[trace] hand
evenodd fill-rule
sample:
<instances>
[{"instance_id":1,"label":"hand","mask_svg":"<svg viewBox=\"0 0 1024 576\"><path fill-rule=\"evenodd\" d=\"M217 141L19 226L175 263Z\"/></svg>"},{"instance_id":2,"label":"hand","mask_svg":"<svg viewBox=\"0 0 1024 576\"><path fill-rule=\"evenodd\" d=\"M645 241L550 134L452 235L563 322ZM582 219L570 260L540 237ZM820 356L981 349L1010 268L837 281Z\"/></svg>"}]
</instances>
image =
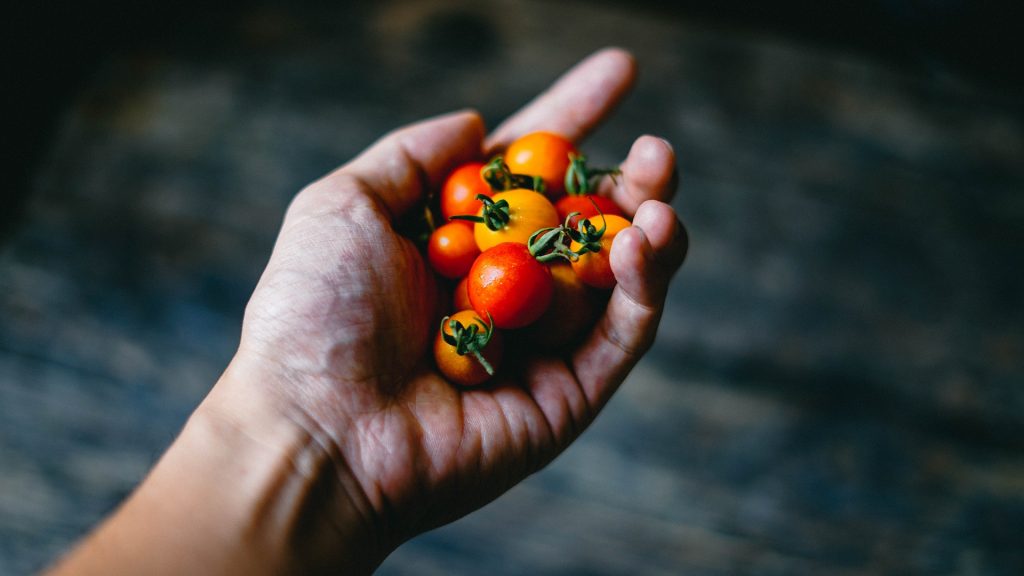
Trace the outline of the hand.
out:
<instances>
[{"instance_id":1,"label":"hand","mask_svg":"<svg viewBox=\"0 0 1024 576\"><path fill-rule=\"evenodd\" d=\"M553 459L587 427L654 339L669 281L685 256L687 241L683 227L668 204L676 183L673 150L664 140L639 137L623 164L618 184L607 183L601 192L612 196L635 221L615 239L610 258L618 284L594 330L578 348L560 357L535 355L501 372L506 375L482 389L464 390L452 386L437 372L429 352L442 310L438 283L412 241L394 232L394 222L416 206L459 163L480 158L522 134L543 128L579 140L610 112L634 81L634 61L620 50L604 50L581 62L547 91L485 138L482 120L473 112L452 114L409 126L386 136L353 161L300 192L290 206L272 256L246 310L240 347L228 370L192 419L206 420L287 463L287 474L266 474L262 501L275 533L288 570L371 569L404 540L477 509Z\"/></svg>"},{"instance_id":2,"label":"hand","mask_svg":"<svg viewBox=\"0 0 1024 576\"><path fill-rule=\"evenodd\" d=\"M674 156L666 142L648 137L638 139L623 166L621 185L606 189L635 219L633 228L617 237L610 257L618 282L603 318L582 346L564 357L532 357L517 373L481 390L459 390L439 376L428 352L441 312L437 282L412 241L394 232L393 222L418 204L458 164L482 156L483 124L474 112L452 114L404 128L383 138L355 160L302 191L290 207L271 259L246 311L242 344L234 364L246 373L266 375L240 384L247 392L273 396L282 414L304 429L349 478L342 482L347 500L358 502L368 526L381 531L385 549L481 506L549 462L588 425L652 341L662 309L668 281L686 251L685 235L671 208L662 202L673 194ZM628 55L612 49L595 55L572 70L549 91L498 128L485 142L491 150L526 132L544 128L579 139L610 111L634 80L634 64Z\"/></svg>"}]
</instances>

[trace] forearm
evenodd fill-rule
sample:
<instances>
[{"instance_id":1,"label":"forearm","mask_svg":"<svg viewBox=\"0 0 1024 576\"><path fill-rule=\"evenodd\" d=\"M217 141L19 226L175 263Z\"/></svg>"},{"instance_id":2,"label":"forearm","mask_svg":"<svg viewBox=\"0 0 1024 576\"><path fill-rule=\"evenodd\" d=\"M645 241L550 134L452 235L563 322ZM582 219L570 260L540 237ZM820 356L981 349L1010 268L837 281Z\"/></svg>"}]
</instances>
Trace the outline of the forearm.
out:
<instances>
[{"instance_id":1,"label":"forearm","mask_svg":"<svg viewBox=\"0 0 1024 576\"><path fill-rule=\"evenodd\" d=\"M336 466L326 450L300 427L284 417L261 394L245 394L246 383L237 381L240 371L231 369L189 420L180 435L129 499L77 548L52 569L54 574L111 573L169 574L244 574L309 573L323 570L368 573L384 558L358 503L351 499L342 479L328 467Z\"/></svg>"}]
</instances>

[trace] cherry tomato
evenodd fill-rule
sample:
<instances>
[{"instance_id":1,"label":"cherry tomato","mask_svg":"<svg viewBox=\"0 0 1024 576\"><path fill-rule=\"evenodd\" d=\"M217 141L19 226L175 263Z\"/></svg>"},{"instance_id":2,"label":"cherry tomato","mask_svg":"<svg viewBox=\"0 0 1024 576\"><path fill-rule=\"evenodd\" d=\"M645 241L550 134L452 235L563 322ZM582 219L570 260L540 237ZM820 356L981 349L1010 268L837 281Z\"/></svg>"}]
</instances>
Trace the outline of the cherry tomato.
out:
<instances>
[{"instance_id":1,"label":"cherry tomato","mask_svg":"<svg viewBox=\"0 0 1024 576\"><path fill-rule=\"evenodd\" d=\"M472 228L463 222L454 221L440 226L432 233L429 239L427 249L428 258L433 268L442 276L453 279L464 276L469 270L480 251L477 246Z\"/></svg>"},{"instance_id":2,"label":"cherry tomato","mask_svg":"<svg viewBox=\"0 0 1024 576\"><path fill-rule=\"evenodd\" d=\"M493 196L493 201L497 203L503 200L508 203L507 210L508 221L497 230L493 230L484 222L474 223L474 234L478 248L483 251L503 242L513 242L526 244L530 236L538 229L555 226L559 223L558 215L554 206L544 195L530 190L516 189L498 193ZM485 207L478 215L484 216Z\"/></svg>"},{"instance_id":3,"label":"cherry tomato","mask_svg":"<svg viewBox=\"0 0 1024 576\"><path fill-rule=\"evenodd\" d=\"M590 220L599 230L604 223L605 229L599 241L600 247L599 251L582 254L579 259L572 263L572 267L583 282L590 286L606 289L614 286L616 281L610 266L610 252L612 243L616 234L629 227L631 223L623 217L612 215L598 216ZM572 251L577 252L583 247L575 241L569 246Z\"/></svg>"},{"instance_id":4,"label":"cherry tomato","mask_svg":"<svg viewBox=\"0 0 1024 576\"><path fill-rule=\"evenodd\" d=\"M466 387L477 386L490 378L500 365L503 354L503 344L501 334L490 330L487 323L473 310L462 310L443 320L434 342L434 355L438 368L447 379L458 385ZM463 338L464 353L460 354L458 345L446 341L445 336L454 339ZM476 326L475 332L469 333L470 326ZM456 322L456 329L452 329L452 322Z\"/></svg>"},{"instance_id":5,"label":"cherry tomato","mask_svg":"<svg viewBox=\"0 0 1024 576\"><path fill-rule=\"evenodd\" d=\"M561 222L572 212L580 212L579 216L570 221L570 226L574 226L578 218L595 218L601 213L608 215L626 216L615 202L609 198L592 194L584 195L568 195L558 200L555 205Z\"/></svg>"},{"instance_id":6,"label":"cherry tomato","mask_svg":"<svg viewBox=\"0 0 1024 576\"><path fill-rule=\"evenodd\" d=\"M551 301L554 288L552 275L548 267L535 259L524 243L504 242L484 251L475 261L468 275L468 295L474 309L484 318L489 314L498 328L519 328L530 324L538 319L547 309Z\"/></svg>"},{"instance_id":7,"label":"cherry tomato","mask_svg":"<svg viewBox=\"0 0 1024 576\"><path fill-rule=\"evenodd\" d=\"M456 310L461 310L472 309L472 305L469 300L468 291L468 277L463 277L458 283L455 288L453 296L453 308Z\"/></svg>"},{"instance_id":8,"label":"cherry tomato","mask_svg":"<svg viewBox=\"0 0 1024 576\"><path fill-rule=\"evenodd\" d=\"M571 141L562 136L549 132L538 131L525 135L512 142L505 151L505 161L513 173L519 173L542 177L544 181L547 194L553 198L560 196L565 191L564 182L566 171L570 163L569 154L576 154L577 150Z\"/></svg>"},{"instance_id":9,"label":"cherry tomato","mask_svg":"<svg viewBox=\"0 0 1024 576\"><path fill-rule=\"evenodd\" d=\"M442 188L440 198L440 205L442 216L446 221L456 215L470 215L475 214L481 209L481 202L477 199L477 195L493 196L494 192L481 176L481 171L484 166L483 162L469 162L455 169L447 178Z\"/></svg>"},{"instance_id":10,"label":"cherry tomato","mask_svg":"<svg viewBox=\"0 0 1024 576\"><path fill-rule=\"evenodd\" d=\"M554 290L552 300L546 312L534 323L527 328L525 336L531 345L548 349L558 349L579 341L580 337L593 325L597 304L591 291L580 279L568 262L557 262L550 265L550 269L554 282Z\"/></svg>"}]
</instances>

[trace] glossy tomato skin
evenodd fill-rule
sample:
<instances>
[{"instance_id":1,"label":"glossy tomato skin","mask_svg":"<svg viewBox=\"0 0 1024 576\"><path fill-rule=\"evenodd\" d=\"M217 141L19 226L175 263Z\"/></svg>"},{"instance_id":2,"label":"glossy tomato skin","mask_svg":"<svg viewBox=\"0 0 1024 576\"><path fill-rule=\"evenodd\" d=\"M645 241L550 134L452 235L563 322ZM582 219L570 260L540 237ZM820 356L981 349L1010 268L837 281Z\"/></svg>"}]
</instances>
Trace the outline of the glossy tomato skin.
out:
<instances>
[{"instance_id":1,"label":"glossy tomato skin","mask_svg":"<svg viewBox=\"0 0 1024 576\"><path fill-rule=\"evenodd\" d=\"M572 267L581 280L586 284L595 288L608 289L614 287L616 281L610 265L610 251L615 236L621 231L629 227L631 223L623 217L608 214L604 219L606 227L603 235L600 240L600 250L596 252L589 252L580 256L578 260L572 263ZM591 223L600 230L602 224L602 217L599 216L591 219ZM582 247L577 243L573 241L569 248L574 251L578 251Z\"/></svg>"},{"instance_id":2,"label":"glossy tomato skin","mask_svg":"<svg viewBox=\"0 0 1024 576\"><path fill-rule=\"evenodd\" d=\"M530 190L516 189L498 193L493 196L495 203L505 199L509 205L509 221L503 229L492 230L484 223L474 223L474 234L478 248L483 251L504 242L513 242L526 244L532 234L542 228L557 226L559 222L557 211L554 206L544 195Z\"/></svg>"},{"instance_id":3,"label":"glossy tomato skin","mask_svg":"<svg viewBox=\"0 0 1024 576\"><path fill-rule=\"evenodd\" d=\"M473 354L458 355L455 346L445 342L439 329L434 342L434 352L436 364L443 375L450 381L462 387L471 387L480 385L491 377ZM490 364L497 371L502 360L504 344L500 332L493 332L491 339L480 353ZM450 316L450 320L454 320L467 327L473 323L477 323L481 332L487 331L486 323L474 310L462 310ZM451 334L447 322L442 328L446 333Z\"/></svg>"},{"instance_id":4,"label":"glossy tomato skin","mask_svg":"<svg viewBox=\"0 0 1024 576\"><path fill-rule=\"evenodd\" d=\"M439 226L430 236L427 247L428 258L435 271L444 277L454 279L464 276L469 270L476 258L480 253L475 240L472 227L463 222L455 221Z\"/></svg>"},{"instance_id":5,"label":"glossy tomato skin","mask_svg":"<svg viewBox=\"0 0 1024 576\"><path fill-rule=\"evenodd\" d=\"M526 245L512 242L504 242L483 252L474 263L468 275L468 295L474 309L484 318L490 313L496 327L505 329L520 328L533 323L546 311L551 301L554 288L552 275L547 266L537 261L530 253Z\"/></svg>"},{"instance_id":6,"label":"glossy tomato skin","mask_svg":"<svg viewBox=\"0 0 1024 576\"><path fill-rule=\"evenodd\" d=\"M551 198L557 198L565 192L564 181L565 175L570 163L569 155L579 153L571 141L560 135L549 132L539 131L522 136L511 143L506 150L504 159L512 172L534 176L539 176L544 180L546 192Z\"/></svg>"},{"instance_id":7,"label":"glossy tomato skin","mask_svg":"<svg viewBox=\"0 0 1024 576\"><path fill-rule=\"evenodd\" d=\"M553 298L546 312L534 323L524 330L529 346L547 349L561 349L578 342L593 325L596 317L597 302L590 288L582 282L568 262L555 262L549 266L554 282Z\"/></svg>"},{"instance_id":8,"label":"glossy tomato skin","mask_svg":"<svg viewBox=\"0 0 1024 576\"><path fill-rule=\"evenodd\" d=\"M493 197L494 192L481 176L481 171L484 166L483 162L469 162L455 169L448 177L442 187L440 198L440 207L443 218L447 221L453 216L460 215L474 215L481 209L481 203L477 198L478 193Z\"/></svg>"}]
</instances>

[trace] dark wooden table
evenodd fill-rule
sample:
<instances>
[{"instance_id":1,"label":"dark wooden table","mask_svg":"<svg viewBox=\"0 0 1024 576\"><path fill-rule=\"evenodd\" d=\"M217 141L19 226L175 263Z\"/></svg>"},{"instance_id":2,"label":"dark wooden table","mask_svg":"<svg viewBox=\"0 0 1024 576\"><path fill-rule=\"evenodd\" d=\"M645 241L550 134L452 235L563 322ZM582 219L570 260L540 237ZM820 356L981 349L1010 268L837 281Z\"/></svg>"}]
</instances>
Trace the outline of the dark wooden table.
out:
<instances>
[{"instance_id":1,"label":"dark wooden table","mask_svg":"<svg viewBox=\"0 0 1024 576\"><path fill-rule=\"evenodd\" d=\"M639 86L617 115L584 145L594 159L614 163L639 133L662 134L675 144L684 178L675 205L691 228L692 253L674 285L657 344L592 429L552 466L476 514L410 542L384 563L382 574L1022 574L1024 562L1024 115L1011 97L941 70L898 66L851 52L727 28L709 28L660 10L637 11L625 4L503 3L434 0L325 8L247 7L192 27L153 47L115 52L89 73L86 87L61 113L34 177L31 196L14 232L0 249L0 574L25 573L44 566L122 500L167 445L233 353L243 306L265 262L286 204L296 191L398 124L459 107L477 107L493 126L585 54L610 43L633 49L643 69Z\"/></svg>"}]
</instances>

